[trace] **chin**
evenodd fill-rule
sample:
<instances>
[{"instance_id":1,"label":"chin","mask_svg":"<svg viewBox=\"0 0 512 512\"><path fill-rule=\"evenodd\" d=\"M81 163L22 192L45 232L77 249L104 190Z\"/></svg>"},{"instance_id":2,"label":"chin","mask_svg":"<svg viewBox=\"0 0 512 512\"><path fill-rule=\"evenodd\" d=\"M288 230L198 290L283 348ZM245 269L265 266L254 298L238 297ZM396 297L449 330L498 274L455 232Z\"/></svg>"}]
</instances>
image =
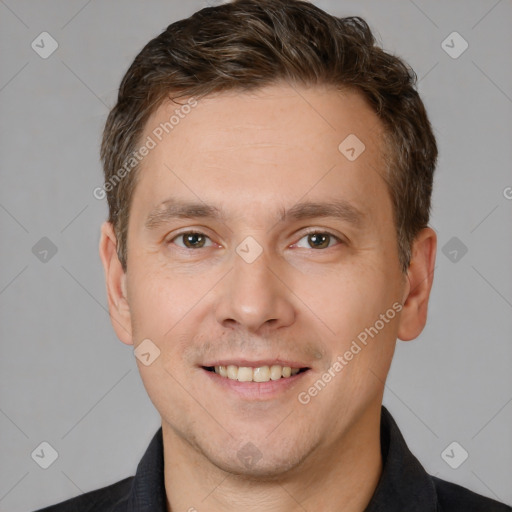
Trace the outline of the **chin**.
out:
<instances>
[{"instance_id":1,"label":"chin","mask_svg":"<svg viewBox=\"0 0 512 512\"><path fill-rule=\"evenodd\" d=\"M290 472L299 466L302 461L301 459L297 460L286 459L264 460L262 459L252 465L243 463L235 457L229 459L221 458L215 460L211 457L210 461L220 469L242 480L263 482L280 480Z\"/></svg>"},{"instance_id":2,"label":"chin","mask_svg":"<svg viewBox=\"0 0 512 512\"><path fill-rule=\"evenodd\" d=\"M289 439L285 442L276 439L276 445L270 444L268 440L262 439L263 447L259 448L251 442L242 443L235 448L231 447L227 449L223 446L222 453L210 446L206 449L197 446L201 452L213 465L226 472L243 480L258 481L272 481L279 480L300 467L313 449L297 443L291 443Z\"/></svg>"}]
</instances>

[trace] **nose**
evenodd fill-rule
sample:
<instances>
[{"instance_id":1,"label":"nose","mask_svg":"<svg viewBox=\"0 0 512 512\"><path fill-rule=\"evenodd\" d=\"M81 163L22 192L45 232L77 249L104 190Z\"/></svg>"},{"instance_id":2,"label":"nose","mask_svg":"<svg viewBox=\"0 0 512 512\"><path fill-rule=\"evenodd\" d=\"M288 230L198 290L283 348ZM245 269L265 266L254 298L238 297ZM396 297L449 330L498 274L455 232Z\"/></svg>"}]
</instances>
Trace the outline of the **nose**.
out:
<instances>
[{"instance_id":1,"label":"nose","mask_svg":"<svg viewBox=\"0 0 512 512\"><path fill-rule=\"evenodd\" d=\"M248 263L235 253L233 269L220 284L216 313L216 319L224 327L239 328L256 333L291 325L294 321L296 314L295 308L292 302L293 293L286 283L286 277L276 264L272 265L264 250L263 252L255 261Z\"/></svg>"}]
</instances>

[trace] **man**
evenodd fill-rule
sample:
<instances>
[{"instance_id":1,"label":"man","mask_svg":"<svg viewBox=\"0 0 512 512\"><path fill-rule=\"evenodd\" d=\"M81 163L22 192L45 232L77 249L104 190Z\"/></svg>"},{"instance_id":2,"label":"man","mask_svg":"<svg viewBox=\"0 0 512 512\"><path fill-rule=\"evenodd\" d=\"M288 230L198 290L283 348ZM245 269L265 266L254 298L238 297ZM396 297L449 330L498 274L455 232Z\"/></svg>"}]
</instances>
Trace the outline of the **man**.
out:
<instances>
[{"instance_id":1,"label":"man","mask_svg":"<svg viewBox=\"0 0 512 512\"><path fill-rule=\"evenodd\" d=\"M163 421L133 477L44 510L51 511L229 511L233 510L318 511L504 511L512 508L427 474L407 447L394 420L381 401L397 338L406 341L418 337L425 325L436 252L436 233L428 227L432 182L438 150L425 110L414 86L414 75L404 63L377 47L366 23L359 18L335 18L309 3L297 0L241 0L201 11L170 26L142 50L122 80L117 104L107 119L101 151L110 219L102 225L100 248L113 327L120 340L134 347L141 378Z\"/></svg>"}]
</instances>

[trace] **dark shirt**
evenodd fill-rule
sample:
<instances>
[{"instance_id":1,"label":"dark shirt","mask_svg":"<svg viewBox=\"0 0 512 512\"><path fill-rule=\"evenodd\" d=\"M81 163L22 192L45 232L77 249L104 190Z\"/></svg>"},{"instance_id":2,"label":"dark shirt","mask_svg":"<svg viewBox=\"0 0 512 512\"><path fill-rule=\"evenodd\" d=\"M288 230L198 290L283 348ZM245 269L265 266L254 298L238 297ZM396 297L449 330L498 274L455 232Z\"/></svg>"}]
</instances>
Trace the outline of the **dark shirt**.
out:
<instances>
[{"instance_id":1,"label":"dark shirt","mask_svg":"<svg viewBox=\"0 0 512 512\"><path fill-rule=\"evenodd\" d=\"M414 455L410 452L396 423L387 409L382 405L381 424L381 448L383 460L383 471L376 489L365 512L512 512L511 507L475 493L461 486L428 475ZM135 476L127 478L104 488L89 492L56 505L41 509L36 512L167 512L164 479L164 466L162 429L160 428L156 433L139 464Z\"/></svg>"}]
</instances>

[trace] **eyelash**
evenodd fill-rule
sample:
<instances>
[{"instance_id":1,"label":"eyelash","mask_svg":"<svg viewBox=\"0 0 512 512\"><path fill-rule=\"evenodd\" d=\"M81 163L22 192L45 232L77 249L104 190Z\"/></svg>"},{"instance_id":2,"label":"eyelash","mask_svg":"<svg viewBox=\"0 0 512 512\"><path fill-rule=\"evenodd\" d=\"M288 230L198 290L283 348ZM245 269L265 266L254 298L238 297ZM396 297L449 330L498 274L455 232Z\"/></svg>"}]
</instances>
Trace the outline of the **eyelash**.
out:
<instances>
[{"instance_id":1,"label":"eyelash","mask_svg":"<svg viewBox=\"0 0 512 512\"><path fill-rule=\"evenodd\" d=\"M311 229L303 234L299 240L299 241L308 236L314 234L327 235L343 245L344 240L329 231L322 230L316 229ZM171 239L166 242L168 246L178 238L183 236L192 234L195 235L199 235L205 237L211 241L210 237L204 233L197 231L184 231L175 235ZM199 247L195 249L186 247L178 246L180 249L191 250L204 249L208 247ZM314 249L313 247L309 247L310 250L325 250L333 247L329 246L322 249ZM296 245L298 242L295 243L291 245Z\"/></svg>"}]
</instances>

